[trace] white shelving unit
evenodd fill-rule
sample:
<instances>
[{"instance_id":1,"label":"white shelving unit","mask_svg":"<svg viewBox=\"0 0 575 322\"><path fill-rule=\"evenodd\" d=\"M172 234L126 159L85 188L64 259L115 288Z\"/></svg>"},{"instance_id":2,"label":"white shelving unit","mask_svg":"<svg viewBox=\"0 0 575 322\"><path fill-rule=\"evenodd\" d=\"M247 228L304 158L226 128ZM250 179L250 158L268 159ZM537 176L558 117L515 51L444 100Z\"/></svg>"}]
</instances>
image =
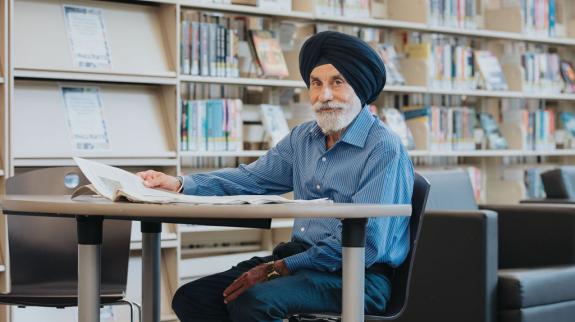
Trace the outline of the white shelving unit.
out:
<instances>
[{"instance_id":1,"label":"white shelving unit","mask_svg":"<svg viewBox=\"0 0 575 322\"><path fill-rule=\"evenodd\" d=\"M259 157L264 155L268 152L265 150L245 150L241 151L184 151L180 152L180 157Z\"/></svg>"},{"instance_id":2,"label":"white shelving unit","mask_svg":"<svg viewBox=\"0 0 575 322\"><path fill-rule=\"evenodd\" d=\"M271 79L251 78L240 77L236 78L226 77L210 77L198 76L180 75L180 81L187 82L217 84L231 85L254 86L284 87L293 88L305 88L305 84L303 81Z\"/></svg>"},{"instance_id":3,"label":"white shelving unit","mask_svg":"<svg viewBox=\"0 0 575 322\"><path fill-rule=\"evenodd\" d=\"M263 9L255 7L238 5L208 4L196 3L191 0L178 1L181 6L188 8L255 15L283 18L287 20L291 19L300 20L308 22L318 22L344 24L369 27L375 27L395 29L401 29L431 33L437 33L464 36L518 41L531 42L545 44L571 46L575 46L575 39L565 38L541 37L530 36L518 33L497 31L481 29L469 29L438 26L422 23L383 19L363 18L359 19L333 16L329 16L319 15L312 13L296 11L284 12Z\"/></svg>"},{"instance_id":4,"label":"white shelving unit","mask_svg":"<svg viewBox=\"0 0 575 322\"><path fill-rule=\"evenodd\" d=\"M560 101L575 101L575 94L565 94L561 93L555 94L550 94L526 92L508 91L470 90L446 89L440 89L417 86L390 85L385 87L383 92L411 93L426 94L468 96L492 98L527 98ZM304 81L287 80L250 78L210 77L180 75L180 81L185 82L231 85L254 86L278 87L293 88L306 88Z\"/></svg>"},{"instance_id":5,"label":"white shelving unit","mask_svg":"<svg viewBox=\"0 0 575 322\"><path fill-rule=\"evenodd\" d=\"M575 150L553 150L549 151L515 150L486 150L464 151L432 151L412 150L408 151L410 156L417 157L493 157L506 157L529 156L575 156Z\"/></svg>"}]
</instances>

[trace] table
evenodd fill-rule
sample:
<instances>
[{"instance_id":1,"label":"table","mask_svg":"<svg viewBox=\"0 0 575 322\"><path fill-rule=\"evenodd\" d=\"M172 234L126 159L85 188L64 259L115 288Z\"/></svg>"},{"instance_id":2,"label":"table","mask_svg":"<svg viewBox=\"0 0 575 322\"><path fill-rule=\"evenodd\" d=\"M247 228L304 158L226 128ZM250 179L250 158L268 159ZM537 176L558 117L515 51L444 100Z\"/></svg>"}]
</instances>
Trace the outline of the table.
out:
<instances>
[{"instance_id":1,"label":"table","mask_svg":"<svg viewBox=\"0 0 575 322\"><path fill-rule=\"evenodd\" d=\"M342 299L342 322L356 322L364 320L365 227L368 217L389 216L410 216L411 205L342 204L334 203L243 205L235 205L143 204L120 202L113 202L100 198L85 196L71 200L70 195L6 195L2 201L2 211L8 215L23 215L75 217L77 221L78 237L78 321L87 322L99 322L100 295L100 251L102 239L102 222L106 219L138 220L142 222L143 243L142 248L142 305L144 322L160 322L160 243L161 223L186 223L201 219L231 219L308 218L342 218L342 278L343 282Z\"/></svg>"}]
</instances>

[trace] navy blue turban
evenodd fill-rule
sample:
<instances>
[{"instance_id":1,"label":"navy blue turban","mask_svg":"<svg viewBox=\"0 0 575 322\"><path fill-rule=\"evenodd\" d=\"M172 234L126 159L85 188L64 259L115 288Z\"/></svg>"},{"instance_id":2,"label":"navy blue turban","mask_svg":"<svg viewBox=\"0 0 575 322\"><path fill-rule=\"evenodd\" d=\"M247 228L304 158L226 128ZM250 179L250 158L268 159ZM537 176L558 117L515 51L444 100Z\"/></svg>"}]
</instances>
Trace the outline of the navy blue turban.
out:
<instances>
[{"instance_id":1,"label":"navy blue turban","mask_svg":"<svg viewBox=\"0 0 575 322\"><path fill-rule=\"evenodd\" d=\"M386 73L384 64L381 58L368 44L356 37L342 33L331 31L325 31L316 34L308 39L303 45L299 55L299 63L300 73L308 88L310 87L310 74L315 67L325 64L332 64L342 75L354 90L361 101L362 105L372 103L383 89L386 82Z\"/></svg>"}]
</instances>

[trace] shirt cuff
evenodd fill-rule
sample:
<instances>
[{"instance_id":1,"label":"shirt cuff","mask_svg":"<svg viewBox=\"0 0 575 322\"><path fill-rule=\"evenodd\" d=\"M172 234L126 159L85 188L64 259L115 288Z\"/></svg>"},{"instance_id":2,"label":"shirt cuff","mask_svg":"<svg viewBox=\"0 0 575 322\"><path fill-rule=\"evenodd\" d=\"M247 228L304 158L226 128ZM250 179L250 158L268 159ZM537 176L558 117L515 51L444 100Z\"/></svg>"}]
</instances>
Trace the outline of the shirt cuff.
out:
<instances>
[{"instance_id":1,"label":"shirt cuff","mask_svg":"<svg viewBox=\"0 0 575 322\"><path fill-rule=\"evenodd\" d=\"M311 259L309 254L307 252L304 252L289 256L283 259L285 264L291 274L299 270L309 268L313 268L313 263Z\"/></svg>"},{"instance_id":2,"label":"shirt cuff","mask_svg":"<svg viewBox=\"0 0 575 322\"><path fill-rule=\"evenodd\" d=\"M182 176L183 181L182 188L180 192L187 195L195 195L197 191L197 185L190 174L187 176Z\"/></svg>"}]
</instances>

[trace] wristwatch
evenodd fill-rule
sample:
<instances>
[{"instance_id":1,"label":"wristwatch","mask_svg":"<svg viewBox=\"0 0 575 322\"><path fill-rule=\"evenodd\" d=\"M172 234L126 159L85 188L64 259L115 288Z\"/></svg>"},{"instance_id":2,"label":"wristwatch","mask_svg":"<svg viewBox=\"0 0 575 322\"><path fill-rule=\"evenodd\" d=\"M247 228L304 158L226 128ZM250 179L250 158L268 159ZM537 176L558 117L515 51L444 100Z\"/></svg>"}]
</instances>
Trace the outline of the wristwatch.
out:
<instances>
[{"instance_id":1,"label":"wristwatch","mask_svg":"<svg viewBox=\"0 0 575 322\"><path fill-rule=\"evenodd\" d=\"M281 275L278 271L275 270L274 262L272 261L267 263L266 262L267 268L266 272L267 274L267 281L269 281L282 276Z\"/></svg>"},{"instance_id":2,"label":"wristwatch","mask_svg":"<svg viewBox=\"0 0 575 322\"><path fill-rule=\"evenodd\" d=\"M184 180L182 176L176 176L176 178L180 184L180 186L177 192L178 193L182 192L183 190L184 184Z\"/></svg>"}]
</instances>

